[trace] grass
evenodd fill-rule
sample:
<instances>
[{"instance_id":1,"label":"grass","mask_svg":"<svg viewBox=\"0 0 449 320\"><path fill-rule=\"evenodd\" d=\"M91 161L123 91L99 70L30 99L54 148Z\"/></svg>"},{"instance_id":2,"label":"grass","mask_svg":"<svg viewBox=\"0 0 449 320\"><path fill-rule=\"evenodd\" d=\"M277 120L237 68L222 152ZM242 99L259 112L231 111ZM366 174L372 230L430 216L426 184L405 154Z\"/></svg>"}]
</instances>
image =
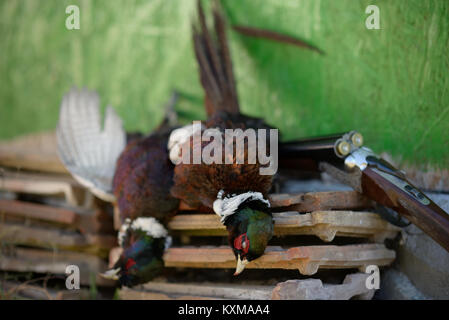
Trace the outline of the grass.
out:
<instances>
[{"instance_id":1,"label":"grass","mask_svg":"<svg viewBox=\"0 0 449 320\"><path fill-rule=\"evenodd\" d=\"M357 129L363 133L367 144L376 151L386 151L409 162L449 167L449 9L447 0L398 0L394 1L372 0L226 0L223 5L230 22L272 29L301 37L318 46L326 52L324 56L296 48L230 33L231 46L242 109L247 113L264 117L280 128L284 139ZM195 11L195 0L46 0L0 0L0 139L31 132L54 129L57 121L59 105L62 95L74 85L87 87L99 91L103 104L112 104L124 120L127 129L149 131L158 124L163 115L163 106L174 88L183 94L177 108L185 120L204 119L203 98L191 45L190 27ZM79 5L81 13L81 29L70 31L65 28L65 7L71 4ZM365 25L365 9L371 3L380 7L381 30L366 30Z\"/></svg>"}]
</instances>

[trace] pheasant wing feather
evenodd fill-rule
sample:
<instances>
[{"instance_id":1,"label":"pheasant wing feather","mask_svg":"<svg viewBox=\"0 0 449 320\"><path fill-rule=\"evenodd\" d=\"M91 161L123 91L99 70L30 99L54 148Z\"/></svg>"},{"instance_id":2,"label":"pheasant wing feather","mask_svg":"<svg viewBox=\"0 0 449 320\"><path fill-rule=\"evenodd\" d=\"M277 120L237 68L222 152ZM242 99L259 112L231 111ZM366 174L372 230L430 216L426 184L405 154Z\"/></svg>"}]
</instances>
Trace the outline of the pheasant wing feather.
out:
<instances>
[{"instance_id":1,"label":"pheasant wing feather","mask_svg":"<svg viewBox=\"0 0 449 320\"><path fill-rule=\"evenodd\" d=\"M57 129L58 152L61 160L73 177L97 196L102 199L111 202L115 200L112 191L112 182L116 166L116 162L126 145L126 135L120 118L111 107L107 107L103 129L101 125L100 102L98 94L85 89L79 90L74 88L64 96L60 108L60 114Z\"/></svg>"}]
</instances>

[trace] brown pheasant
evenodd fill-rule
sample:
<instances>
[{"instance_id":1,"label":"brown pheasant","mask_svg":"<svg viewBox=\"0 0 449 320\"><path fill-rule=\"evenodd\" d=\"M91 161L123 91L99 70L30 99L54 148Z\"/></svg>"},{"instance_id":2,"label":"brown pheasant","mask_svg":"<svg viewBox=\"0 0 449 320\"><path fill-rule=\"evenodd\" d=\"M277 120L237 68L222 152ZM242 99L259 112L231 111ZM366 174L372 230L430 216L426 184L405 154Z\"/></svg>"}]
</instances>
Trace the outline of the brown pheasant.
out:
<instances>
[{"instance_id":1,"label":"brown pheasant","mask_svg":"<svg viewBox=\"0 0 449 320\"><path fill-rule=\"evenodd\" d=\"M237 151L235 139L226 139L226 129L256 129L274 129L260 119L242 115L239 110L239 105L231 59L227 41L224 21L216 6L213 10L214 22L213 35L208 29L203 9L200 1L198 1L198 25L193 27L193 41L202 85L205 92L205 105L208 117L203 126L203 133L208 129L214 129L217 133L212 140L196 143L192 137L186 139L176 161L183 157L182 151L190 145L190 150L200 149L203 154L212 143L218 143L220 147L210 151L210 156L215 156L215 163L192 164L192 155L190 155L190 163L181 162L175 166L174 183L170 193L193 207L205 206L213 209L222 218L222 222L227 228L229 235L228 239L237 260L236 275L243 271L246 264L262 255L273 233L273 221L267 196L272 184L273 175L260 175L260 169L265 166L257 160L253 163L248 163L249 154L255 146L250 144L248 139L244 139L244 150ZM226 154L226 148L233 150L232 155ZM237 160L240 156L244 159L243 163ZM221 154L214 154L221 149Z\"/></svg>"}]
</instances>

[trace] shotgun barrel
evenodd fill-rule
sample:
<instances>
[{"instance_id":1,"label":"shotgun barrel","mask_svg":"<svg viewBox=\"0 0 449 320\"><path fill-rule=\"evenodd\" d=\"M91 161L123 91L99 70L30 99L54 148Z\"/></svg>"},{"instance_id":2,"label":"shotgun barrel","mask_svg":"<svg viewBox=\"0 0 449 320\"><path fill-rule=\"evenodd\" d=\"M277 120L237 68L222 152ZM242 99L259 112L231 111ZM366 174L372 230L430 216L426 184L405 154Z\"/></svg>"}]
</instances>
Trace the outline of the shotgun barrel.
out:
<instances>
[{"instance_id":1,"label":"shotgun barrel","mask_svg":"<svg viewBox=\"0 0 449 320\"><path fill-rule=\"evenodd\" d=\"M407 179L404 172L399 170L389 163L372 152L369 148L363 147L363 138L356 130L347 133L316 137L283 143L279 144L280 166L286 168L296 168L304 170L320 170L331 165L332 170L325 170L344 183L351 181L350 186L378 203L394 210L424 231L449 252L449 214L437 205ZM319 165L326 162L327 166ZM347 177L342 179L342 175Z\"/></svg>"}]
</instances>

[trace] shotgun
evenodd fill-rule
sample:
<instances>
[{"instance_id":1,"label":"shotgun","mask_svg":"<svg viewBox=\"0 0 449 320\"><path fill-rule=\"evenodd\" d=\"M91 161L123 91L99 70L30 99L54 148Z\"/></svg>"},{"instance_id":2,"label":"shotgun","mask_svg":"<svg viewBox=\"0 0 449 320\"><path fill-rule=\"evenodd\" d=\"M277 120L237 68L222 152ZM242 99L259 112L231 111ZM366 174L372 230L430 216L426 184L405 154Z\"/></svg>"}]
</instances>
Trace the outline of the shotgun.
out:
<instances>
[{"instance_id":1,"label":"shotgun","mask_svg":"<svg viewBox=\"0 0 449 320\"><path fill-rule=\"evenodd\" d=\"M280 166L286 168L300 168L304 170L325 171L341 182L347 184L360 193L382 205L394 210L421 229L449 252L449 214L437 205L407 179L404 172L399 170L385 160L378 156L370 149L363 145L363 136L355 131L345 133L304 139L279 144L279 150Z\"/></svg>"}]
</instances>

